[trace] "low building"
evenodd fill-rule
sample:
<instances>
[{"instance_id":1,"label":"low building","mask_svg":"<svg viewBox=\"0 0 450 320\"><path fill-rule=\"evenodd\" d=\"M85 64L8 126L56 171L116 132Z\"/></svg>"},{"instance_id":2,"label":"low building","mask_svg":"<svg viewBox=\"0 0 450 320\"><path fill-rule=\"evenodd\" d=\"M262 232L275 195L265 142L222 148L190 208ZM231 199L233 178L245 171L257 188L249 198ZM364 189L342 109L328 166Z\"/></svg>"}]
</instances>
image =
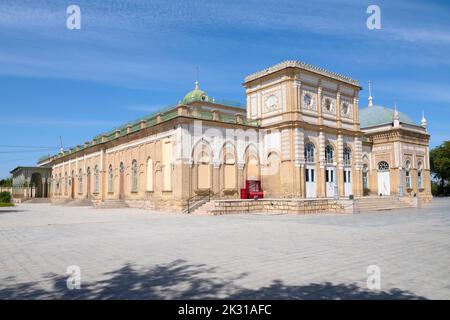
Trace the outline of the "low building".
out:
<instances>
[{"instance_id":1,"label":"low building","mask_svg":"<svg viewBox=\"0 0 450 320\"><path fill-rule=\"evenodd\" d=\"M129 205L138 207L183 209L192 197L208 195L217 199L238 198L248 179L260 181L265 198L346 198L379 195L417 196L430 201L429 136L426 131L426 121L416 125L410 118L396 110L373 105L371 95L367 107L359 110L359 82L351 78L297 61L287 61L245 77L244 83L247 99L246 108L212 98L195 83L195 87L179 103L156 114L142 118L99 136L78 146L41 160L38 165L51 167L51 197L57 199L89 199L97 203L122 200Z\"/></svg>"},{"instance_id":2,"label":"low building","mask_svg":"<svg viewBox=\"0 0 450 320\"><path fill-rule=\"evenodd\" d=\"M50 198L51 176L52 168L44 166L28 167L18 166L10 172L12 176L12 199L17 202L33 198Z\"/></svg>"}]
</instances>

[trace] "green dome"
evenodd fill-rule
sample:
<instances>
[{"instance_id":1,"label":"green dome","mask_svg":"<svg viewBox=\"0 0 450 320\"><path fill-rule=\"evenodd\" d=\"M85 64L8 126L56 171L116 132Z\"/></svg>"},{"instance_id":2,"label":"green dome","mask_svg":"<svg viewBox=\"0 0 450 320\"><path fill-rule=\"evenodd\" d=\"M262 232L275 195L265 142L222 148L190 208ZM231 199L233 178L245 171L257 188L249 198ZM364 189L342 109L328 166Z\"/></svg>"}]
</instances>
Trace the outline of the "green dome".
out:
<instances>
[{"instance_id":1,"label":"green dome","mask_svg":"<svg viewBox=\"0 0 450 320\"><path fill-rule=\"evenodd\" d=\"M371 107L367 107L359 110L359 120L361 128L366 128L383 125L389 124L393 123L395 110L381 106L374 105ZM416 125L413 120L403 113L402 113L397 110L399 116L399 122L412 125Z\"/></svg>"},{"instance_id":2,"label":"green dome","mask_svg":"<svg viewBox=\"0 0 450 320\"><path fill-rule=\"evenodd\" d=\"M186 94L182 101L180 102L183 104L188 104L194 102L206 102L210 101L210 99L207 95L205 91L201 90L197 81L195 83L195 89Z\"/></svg>"}]
</instances>

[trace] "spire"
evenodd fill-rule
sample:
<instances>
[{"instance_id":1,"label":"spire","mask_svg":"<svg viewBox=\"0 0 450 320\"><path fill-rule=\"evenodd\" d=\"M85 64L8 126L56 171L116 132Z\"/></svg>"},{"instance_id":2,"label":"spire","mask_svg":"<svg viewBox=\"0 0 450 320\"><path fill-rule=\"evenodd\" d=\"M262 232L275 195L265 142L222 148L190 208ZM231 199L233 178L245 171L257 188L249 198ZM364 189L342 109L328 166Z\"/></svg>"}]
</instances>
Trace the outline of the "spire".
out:
<instances>
[{"instance_id":1,"label":"spire","mask_svg":"<svg viewBox=\"0 0 450 320\"><path fill-rule=\"evenodd\" d=\"M195 81L195 90L199 90L199 82L197 81Z\"/></svg>"},{"instance_id":2,"label":"spire","mask_svg":"<svg viewBox=\"0 0 450 320\"><path fill-rule=\"evenodd\" d=\"M395 102L394 110L394 114L393 119L396 120L400 120L400 116L398 110L397 112L397 107Z\"/></svg>"},{"instance_id":3,"label":"spire","mask_svg":"<svg viewBox=\"0 0 450 320\"><path fill-rule=\"evenodd\" d=\"M369 107L372 107L373 105L373 100L371 92L371 83L369 80L369 98L368 96L369 103Z\"/></svg>"},{"instance_id":4,"label":"spire","mask_svg":"<svg viewBox=\"0 0 450 320\"><path fill-rule=\"evenodd\" d=\"M424 111L422 111L422 113L421 126L426 129L427 123L424 113Z\"/></svg>"},{"instance_id":5,"label":"spire","mask_svg":"<svg viewBox=\"0 0 450 320\"><path fill-rule=\"evenodd\" d=\"M396 129L397 128L400 126L400 115L398 111L397 112L397 107L396 102L394 108L393 121L393 125Z\"/></svg>"}]
</instances>

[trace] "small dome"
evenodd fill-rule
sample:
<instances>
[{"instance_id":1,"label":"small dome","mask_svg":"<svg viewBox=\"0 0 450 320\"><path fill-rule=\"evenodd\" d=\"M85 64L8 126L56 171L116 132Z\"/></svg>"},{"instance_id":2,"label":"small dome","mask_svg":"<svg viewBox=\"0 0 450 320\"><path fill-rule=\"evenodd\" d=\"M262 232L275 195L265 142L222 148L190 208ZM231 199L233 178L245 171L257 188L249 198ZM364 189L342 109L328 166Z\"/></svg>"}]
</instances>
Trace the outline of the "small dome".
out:
<instances>
[{"instance_id":1,"label":"small dome","mask_svg":"<svg viewBox=\"0 0 450 320\"><path fill-rule=\"evenodd\" d=\"M361 128L365 128L383 125L392 123L397 112L393 109L387 108L382 106L374 105L375 106L363 108L359 110L359 119ZM403 123L412 125L416 125L413 120L402 112L397 111L399 118L400 123Z\"/></svg>"},{"instance_id":2,"label":"small dome","mask_svg":"<svg viewBox=\"0 0 450 320\"><path fill-rule=\"evenodd\" d=\"M183 104L188 104L194 102L206 102L210 101L210 99L207 95L205 91L204 91L199 88L199 84L196 80L195 85L195 89L186 94L182 101L180 102Z\"/></svg>"}]
</instances>

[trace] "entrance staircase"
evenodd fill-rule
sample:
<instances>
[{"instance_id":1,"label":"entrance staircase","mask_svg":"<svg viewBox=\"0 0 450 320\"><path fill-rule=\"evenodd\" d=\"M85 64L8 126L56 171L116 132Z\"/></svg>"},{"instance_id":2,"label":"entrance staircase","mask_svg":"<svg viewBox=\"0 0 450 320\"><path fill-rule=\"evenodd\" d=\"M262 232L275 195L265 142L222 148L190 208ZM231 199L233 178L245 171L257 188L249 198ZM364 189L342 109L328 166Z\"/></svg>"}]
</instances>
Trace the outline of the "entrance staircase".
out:
<instances>
[{"instance_id":1,"label":"entrance staircase","mask_svg":"<svg viewBox=\"0 0 450 320\"><path fill-rule=\"evenodd\" d=\"M93 202L91 200L87 199L76 199L74 200L73 200L64 204L63 205L63 206L74 207L84 207L93 206Z\"/></svg>"},{"instance_id":2,"label":"entrance staircase","mask_svg":"<svg viewBox=\"0 0 450 320\"><path fill-rule=\"evenodd\" d=\"M369 196L355 199L355 212L378 211L399 209L412 208L418 208L415 204L407 198L401 198L394 196Z\"/></svg>"},{"instance_id":3,"label":"entrance staircase","mask_svg":"<svg viewBox=\"0 0 450 320\"><path fill-rule=\"evenodd\" d=\"M129 206L124 200L116 199L109 199L107 200L106 200L97 204L95 208L102 209L110 209L125 208L129 208Z\"/></svg>"},{"instance_id":4,"label":"entrance staircase","mask_svg":"<svg viewBox=\"0 0 450 320\"><path fill-rule=\"evenodd\" d=\"M193 209L192 208L190 214L202 214L206 215L211 213L210 212L215 206L215 201L213 200L209 201L207 201L202 203L198 206Z\"/></svg>"},{"instance_id":5,"label":"entrance staircase","mask_svg":"<svg viewBox=\"0 0 450 320\"><path fill-rule=\"evenodd\" d=\"M28 203L26 204L35 203L49 203L51 202L50 198L30 198L30 199L23 201L23 203Z\"/></svg>"}]
</instances>

